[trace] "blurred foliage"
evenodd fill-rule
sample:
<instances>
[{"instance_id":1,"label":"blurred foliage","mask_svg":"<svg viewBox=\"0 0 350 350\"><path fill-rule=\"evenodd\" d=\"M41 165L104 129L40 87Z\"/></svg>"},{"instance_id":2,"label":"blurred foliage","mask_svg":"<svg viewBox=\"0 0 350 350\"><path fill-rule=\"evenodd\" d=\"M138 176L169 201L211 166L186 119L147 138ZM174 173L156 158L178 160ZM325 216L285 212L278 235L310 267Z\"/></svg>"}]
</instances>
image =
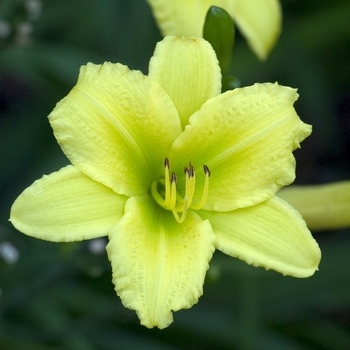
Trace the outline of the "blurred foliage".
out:
<instances>
[{"instance_id":1,"label":"blurred foliage","mask_svg":"<svg viewBox=\"0 0 350 350\"><path fill-rule=\"evenodd\" d=\"M59 244L36 240L17 232L8 222L10 206L19 193L34 180L61 167L68 162L57 145L46 117L58 101L67 94L77 79L79 66L89 61L100 63L107 60L123 63L146 73L149 59L160 36L146 2L142 0L50 0L42 1L0 0L0 291L0 349L17 350L202 349L312 349L337 350L349 348L350 340L350 245L349 230L315 234L323 253L320 269L312 278L301 280L281 276L273 272L255 268L216 252L211 264L201 301L191 309L174 313L175 321L167 330L147 329L141 326L134 312L124 308L115 293L111 281L111 269L105 253L96 248L101 241ZM285 0L282 4L284 12L283 34L266 63L259 62L249 50L243 39L237 34L232 64L228 74L239 78L242 85L266 81L274 81L298 88L301 96L296 107L302 119L315 127L313 133L297 153L297 183L320 183L350 178L350 5L347 0L313 0L307 1Z\"/></svg>"}]
</instances>

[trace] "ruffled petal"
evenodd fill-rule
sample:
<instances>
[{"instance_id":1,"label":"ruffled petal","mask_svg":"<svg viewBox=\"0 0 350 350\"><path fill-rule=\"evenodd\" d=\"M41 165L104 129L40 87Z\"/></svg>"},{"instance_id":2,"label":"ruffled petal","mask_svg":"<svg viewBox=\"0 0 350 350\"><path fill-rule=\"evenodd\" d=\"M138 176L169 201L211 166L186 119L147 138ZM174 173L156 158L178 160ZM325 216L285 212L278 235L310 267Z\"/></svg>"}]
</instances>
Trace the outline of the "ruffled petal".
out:
<instances>
[{"instance_id":1,"label":"ruffled petal","mask_svg":"<svg viewBox=\"0 0 350 350\"><path fill-rule=\"evenodd\" d=\"M183 129L188 122L189 117L196 111L209 99L221 93L221 73L218 61L214 51L210 44L204 40L199 38L181 38L173 37L167 37L157 45L149 66L149 77L157 81L168 94L174 103L178 111Z\"/></svg>"},{"instance_id":2,"label":"ruffled petal","mask_svg":"<svg viewBox=\"0 0 350 350\"><path fill-rule=\"evenodd\" d=\"M216 236L216 248L229 255L243 260L249 264L275 270L283 274L301 278L311 276L316 271L320 261L321 253L317 244L299 213L285 201L275 196L271 199L258 205L225 213L202 211L198 212L202 218L209 219Z\"/></svg>"},{"instance_id":3,"label":"ruffled petal","mask_svg":"<svg viewBox=\"0 0 350 350\"><path fill-rule=\"evenodd\" d=\"M120 222L114 228L109 231L109 243L107 247L108 256L112 264L113 280L117 292L125 306L136 311L143 325L150 328L154 327L165 328L173 321L172 311L191 307L201 295L206 271L214 250L214 243L215 237L209 222L202 220L196 213L190 212L182 225L176 222L171 212L163 210L154 202L152 198L146 195L141 197L133 197L128 200L125 207L125 214Z\"/></svg>"},{"instance_id":4,"label":"ruffled petal","mask_svg":"<svg viewBox=\"0 0 350 350\"><path fill-rule=\"evenodd\" d=\"M350 226L350 181L340 181L342 182L337 182L319 185L297 186L291 186L280 190L277 195L289 203L299 211L306 222L310 230L314 231L331 230L345 228Z\"/></svg>"},{"instance_id":5,"label":"ruffled petal","mask_svg":"<svg viewBox=\"0 0 350 350\"><path fill-rule=\"evenodd\" d=\"M282 21L282 12L279 0L248 0L234 0L235 5L233 9L228 11L234 19L241 32L246 39L253 52L261 59L265 59L271 50L279 36L281 31Z\"/></svg>"},{"instance_id":6,"label":"ruffled petal","mask_svg":"<svg viewBox=\"0 0 350 350\"><path fill-rule=\"evenodd\" d=\"M30 236L50 241L62 242L77 241L95 238L107 235L107 231L119 221L123 214L126 197L115 194L112 190L92 180L74 167L69 165L36 181L17 198L12 207L10 221L20 231Z\"/></svg>"},{"instance_id":7,"label":"ruffled petal","mask_svg":"<svg viewBox=\"0 0 350 350\"><path fill-rule=\"evenodd\" d=\"M201 109L190 118L190 123L175 141L171 149L169 158L174 170L178 172L178 188L183 195L184 189L184 175L181 169L191 161L195 168L199 169L205 163L211 171L208 200L204 208L209 210L228 211L257 204L273 196L281 187L291 183L295 177L295 161L292 151L299 146L300 142L311 133L311 126L305 124L300 120L293 107L293 103L297 99L298 95L294 89L276 84L266 83L229 91L208 101ZM200 199L204 178L202 171L196 178L198 190L195 195L196 201Z\"/></svg>"},{"instance_id":8,"label":"ruffled petal","mask_svg":"<svg viewBox=\"0 0 350 350\"><path fill-rule=\"evenodd\" d=\"M117 193L129 196L147 192L151 181L161 176L163 172L162 164L174 139L181 131L180 121L176 109L167 95L159 85L138 71L130 71L127 67L120 64L105 63L101 65L95 65L90 63L81 68L78 83L66 97L59 102L49 118L56 137L63 150L74 166L93 179L111 188Z\"/></svg>"}]
</instances>

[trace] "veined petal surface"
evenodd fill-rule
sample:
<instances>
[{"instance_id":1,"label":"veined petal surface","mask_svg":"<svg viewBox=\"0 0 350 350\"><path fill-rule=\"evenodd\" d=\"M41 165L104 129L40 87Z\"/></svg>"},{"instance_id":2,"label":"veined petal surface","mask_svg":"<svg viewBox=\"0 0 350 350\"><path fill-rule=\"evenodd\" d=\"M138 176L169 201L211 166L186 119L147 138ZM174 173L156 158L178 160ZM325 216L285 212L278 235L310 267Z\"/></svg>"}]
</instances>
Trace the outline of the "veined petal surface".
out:
<instances>
[{"instance_id":1,"label":"veined petal surface","mask_svg":"<svg viewBox=\"0 0 350 350\"><path fill-rule=\"evenodd\" d=\"M221 73L218 61L214 51L210 44L202 38L180 38L172 36L165 38L157 44L154 54L150 61L149 68L149 77L157 81L167 93L177 108L183 129L188 122L189 117L196 111L209 99L221 93Z\"/></svg>"},{"instance_id":2,"label":"veined petal surface","mask_svg":"<svg viewBox=\"0 0 350 350\"><path fill-rule=\"evenodd\" d=\"M275 196L269 200L255 206L225 213L211 212L202 210L199 214L205 219L209 219L216 236L216 248L227 254L245 261L249 264L275 270L283 274L301 278L311 276L317 269L321 256L320 250L299 213L285 201Z\"/></svg>"},{"instance_id":3,"label":"veined petal surface","mask_svg":"<svg viewBox=\"0 0 350 350\"><path fill-rule=\"evenodd\" d=\"M65 242L96 238L107 235L108 229L115 225L122 216L124 211L124 206L127 198L116 194L110 189L99 183L92 180L74 167L70 165L56 172L44 176L29 187L17 198L12 207L10 221L20 231L30 236L50 241Z\"/></svg>"},{"instance_id":4,"label":"veined petal surface","mask_svg":"<svg viewBox=\"0 0 350 350\"><path fill-rule=\"evenodd\" d=\"M207 220L202 220L195 212L190 212L182 224L176 222L171 212L161 209L150 196L146 195L141 197L131 197L126 203L124 216L114 228L109 231L109 243L106 248L112 265L114 287L126 307L136 310L142 324L149 328L154 327L165 328L173 321L172 311L191 307L201 295L206 271L214 250L215 237L210 224Z\"/></svg>"},{"instance_id":5,"label":"veined petal surface","mask_svg":"<svg viewBox=\"0 0 350 350\"><path fill-rule=\"evenodd\" d=\"M172 102L168 96L158 84L138 71L130 71L125 65L108 63L101 65L95 65L90 63L82 67L77 84L67 96L59 102L49 117L55 135L61 147L74 166L93 179L111 188L117 193L129 196L147 192L151 181L161 176L164 170L162 165L172 142L181 131L180 119Z\"/></svg>"},{"instance_id":6,"label":"veined petal surface","mask_svg":"<svg viewBox=\"0 0 350 350\"><path fill-rule=\"evenodd\" d=\"M208 166L211 172L208 198L204 209L222 211L228 211L257 204L273 196L280 188L292 182L295 177L295 161L292 151L299 146L300 142L311 133L311 126L305 124L300 120L293 107L293 103L297 99L298 95L294 89L276 84L266 83L229 91L208 101L201 109L190 118L189 124L181 135L175 141L170 151L169 158L175 169L178 169L178 189L183 193L184 176L181 170L190 160L196 169L204 164ZM198 189L203 186L204 176L197 176ZM195 195L197 202L201 195L199 190Z\"/></svg>"},{"instance_id":7,"label":"veined petal surface","mask_svg":"<svg viewBox=\"0 0 350 350\"><path fill-rule=\"evenodd\" d=\"M228 9L228 11L234 19L241 32L246 38L253 52L261 59L265 59L275 43L280 34L282 22L282 13L280 3L278 0L233 0L231 1L235 6L231 13Z\"/></svg>"}]
</instances>

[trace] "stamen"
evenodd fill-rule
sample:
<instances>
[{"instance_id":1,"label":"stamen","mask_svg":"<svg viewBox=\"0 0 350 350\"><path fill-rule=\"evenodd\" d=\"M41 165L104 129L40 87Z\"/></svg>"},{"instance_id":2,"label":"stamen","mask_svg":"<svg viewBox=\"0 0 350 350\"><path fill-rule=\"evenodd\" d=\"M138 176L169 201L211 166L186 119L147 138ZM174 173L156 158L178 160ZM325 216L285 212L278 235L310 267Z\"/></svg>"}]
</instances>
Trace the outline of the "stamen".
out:
<instances>
[{"instance_id":1,"label":"stamen","mask_svg":"<svg viewBox=\"0 0 350 350\"><path fill-rule=\"evenodd\" d=\"M170 203L170 207L172 211L175 208L176 204L176 195L177 197L176 186L177 178L175 173L173 171L171 179L171 192L170 199L171 197Z\"/></svg>"},{"instance_id":2,"label":"stamen","mask_svg":"<svg viewBox=\"0 0 350 350\"><path fill-rule=\"evenodd\" d=\"M177 177L174 171L170 177L170 163L167 157L164 162L165 173L164 180L161 179L152 183L151 192L156 202L166 210L171 210L177 222L182 223L185 219L189 208L190 209L197 210L202 208L205 204L208 196L210 171L206 165L203 165L203 168L205 176L205 180L202 197L199 203L193 205L192 203L195 191L195 169L190 161L188 167L184 167L185 179L186 182L185 187L185 195L183 199L179 197L176 190ZM165 195L163 200L163 190L158 187L159 185L164 187ZM179 206L175 205L179 204Z\"/></svg>"},{"instance_id":3,"label":"stamen","mask_svg":"<svg viewBox=\"0 0 350 350\"><path fill-rule=\"evenodd\" d=\"M165 206L167 206L169 205L171 200L170 191L169 171L170 167L170 163L168 159L169 158L165 158L164 164L165 170Z\"/></svg>"},{"instance_id":4,"label":"stamen","mask_svg":"<svg viewBox=\"0 0 350 350\"><path fill-rule=\"evenodd\" d=\"M172 211L174 216L177 221L177 222L181 223L185 220L187 213L187 211L189 207L188 203L188 199L185 195L184 199L184 203L182 211L181 217L179 217L178 213L174 208Z\"/></svg>"},{"instance_id":5,"label":"stamen","mask_svg":"<svg viewBox=\"0 0 350 350\"><path fill-rule=\"evenodd\" d=\"M189 198L188 199L188 205L190 206L192 202L195 188L195 174L194 169L191 162L189 164L189 169L185 168L186 182L186 190L185 197Z\"/></svg>"},{"instance_id":6,"label":"stamen","mask_svg":"<svg viewBox=\"0 0 350 350\"><path fill-rule=\"evenodd\" d=\"M211 175L211 173L209 169L206 165L203 165L203 169L206 176L205 179L204 187L202 197L199 203L194 205L191 205L190 208L194 210L198 210L202 208L205 204L207 200L209 187L209 179Z\"/></svg>"}]
</instances>

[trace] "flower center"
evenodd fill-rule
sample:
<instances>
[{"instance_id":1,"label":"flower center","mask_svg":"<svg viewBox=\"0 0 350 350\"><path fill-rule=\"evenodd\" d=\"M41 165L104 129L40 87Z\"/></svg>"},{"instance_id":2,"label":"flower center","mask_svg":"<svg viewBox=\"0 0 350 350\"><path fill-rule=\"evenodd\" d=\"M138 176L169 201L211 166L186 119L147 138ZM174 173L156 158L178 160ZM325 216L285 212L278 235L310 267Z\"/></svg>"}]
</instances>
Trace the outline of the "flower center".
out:
<instances>
[{"instance_id":1,"label":"flower center","mask_svg":"<svg viewBox=\"0 0 350 350\"><path fill-rule=\"evenodd\" d=\"M153 197L160 206L167 210L171 210L176 220L181 223L185 220L188 209L199 210L205 205L208 195L210 171L206 165L203 165L203 168L205 176L205 181L201 200L196 204L193 203L193 198L195 190L195 169L190 161L189 166L184 168L185 177L186 177L185 195L183 198L178 194L176 189L177 177L174 171L170 174L170 161L166 158L164 163L165 173L164 179L152 182L151 191Z\"/></svg>"}]
</instances>

